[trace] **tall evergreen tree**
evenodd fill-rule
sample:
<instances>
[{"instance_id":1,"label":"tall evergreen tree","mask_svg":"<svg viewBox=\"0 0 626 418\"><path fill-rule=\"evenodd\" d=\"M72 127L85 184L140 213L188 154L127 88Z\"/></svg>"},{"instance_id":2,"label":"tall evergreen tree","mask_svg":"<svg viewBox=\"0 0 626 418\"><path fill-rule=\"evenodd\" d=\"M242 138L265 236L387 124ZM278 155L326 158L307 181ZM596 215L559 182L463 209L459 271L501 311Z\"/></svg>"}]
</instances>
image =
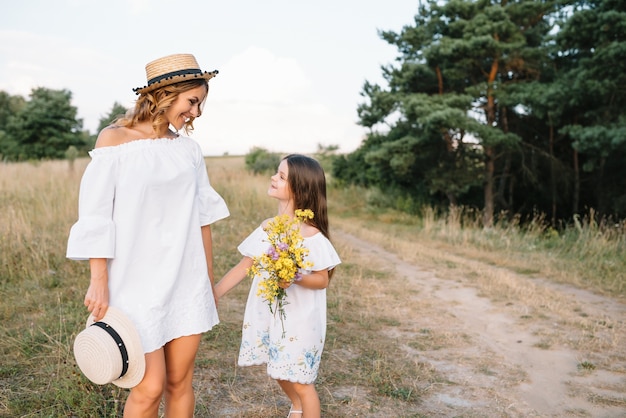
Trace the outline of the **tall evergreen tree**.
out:
<instances>
[{"instance_id":1,"label":"tall evergreen tree","mask_svg":"<svg viewBox=\"0 0 626 418\"><path fill-rule=\"evenodd\" d=\"M560 30L546 40L544 49L549 63L543 70L541 78L535 82L521 86L506 99L523 106L525 112L517 114L520 125L516 128L524 137L525 150L518 165L524 164L522 181L528 183L517 189L527 196L526 201L551 215L552 221L569 217L590 208L603 215L626 216L626 168L623 163L626 152L626 58L626 3L611 0L572 1L569 7L564 7L558 25Z\"/></svg>"},{"instance_id":2,"label":"tall evergreen tree","mask_svg":"<svg viewBox=\"0 0 626 418\"><path fill-rule=\"evenodd\" d=\"M510 86L538 78L543 64L539 46L551 28L550 14L555 11L555 1L534 1L452 0L445 2L430 0L420 7L414 26L405 26L400 33L382 31L381 38L398 47L400 66L383 68L389 90L366 83L362 94L369 100L358 109L361 124L372 129L372 133L359 153L380 183L385 182L385 173L395 178L390 184L419 184L430 193L445 195L451 204L472 202L470 191L480 185L483 191L484 225L492 225L497 200L501 209L507 209L504 194L509 189L504 186L509 174L511 152L519 146L521 137L509 127L511 115L515 112L503 100ZM373 129L385 123L390 126L385 134Z\"/></svg>"},{"instance_id":3,"label":"tall evergreen tree","mask_svg":"<svg viewBox=\"0 0 626 418\"><path fill-rule=\"evenodd\" d=\"M561 53L557 60L561 65L560 84L568 87L568 99L562 111L572 116L565 121L561 131L571 138L573 150L581 157L575 164L582 164L582 171L577 165L575 169L582 172L576 185L577 190L582 190L582 203L595 208L601 213L626 215L626 172L623 165L626 155L626 3L619 0L582 0L575 3L575 11L565 24L556 39Z\"/></svg>"}]
</instances>

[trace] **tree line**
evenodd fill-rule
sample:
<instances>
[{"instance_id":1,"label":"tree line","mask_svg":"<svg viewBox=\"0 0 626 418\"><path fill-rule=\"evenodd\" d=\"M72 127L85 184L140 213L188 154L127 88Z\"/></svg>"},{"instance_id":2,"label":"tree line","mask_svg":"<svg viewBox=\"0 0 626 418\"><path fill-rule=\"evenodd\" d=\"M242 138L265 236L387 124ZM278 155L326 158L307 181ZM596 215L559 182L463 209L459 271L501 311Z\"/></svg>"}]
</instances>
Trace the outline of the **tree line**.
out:
<instances>
[{"instance_id":1,"label":"tree line","mask_svg":"<svg viewBox=\"0 0 626 418\"><path fill-rule=\"evenodd\" d=\"M0 155L3 161L19 161L23 160L64 158L64 154L69 147L84 148L88 143L88 133L82 131L82 120L77 119L77 108L71 105L71 93L66 90L54 90L41 87L32 90L28 100L18 95L12 95L0 90Z\"/></svg>"},{"instance_id":2,"label":"tree line","mask_svg":"<svg viewBox=\"0 0 626 418\"><path fill-rule=\"evenodd\" d=\"M77 117L78 109L71 104L72 93L66 89L56 90L43 87L33 88L28 98L18 95L12 95L4 91L0 91L0 161L18 161L67 158L69 152L74 154L87 152L92 149L95 143L96 136L83 128L83 121ZM116 101L108 114L103 116L99 122L98 132L118 116L124 114L126 109Z\"/></svg>"},{"instance_id":3,"label":"tree line","mask_svg":"<svg viewBox=\"0 0 626 418\"><path fill-rule=\"evenodd\" d=\"M359 123L368 129L368 134L357 151L335 159L333 175L344 183L380 188L400 210L417 211L425 205L440 207L444 210L451 205L466 205L482 209L484 225L489 226L499 214L530 216L545 214L553 224L591 210L605 217L626 218L626 2L619 0L423 0L411 25L404 26L400 32L380 31L379 36L398 50L397 61L381 68L387 86L365 82L361 93L365 101L358 106Z\"/></svg>"},{"instance_id":4,"label":"tree line","mask_svg":"<svg viewBox=\"0 0 626 418\"><path fill-rule=\"evenodd\" d=\"M378 189L395 208L415 213L426 205L444 210L451 206L467 206L482 210L484 226L490 226L499 215L531 217L544 213L553 224L591 211L606 218L626 219L626 2L617 0L422 0L413 21L398 32L381 30L380 37L398 49L396 61L381 68L386 86L365 82L361 93L365 101L357 106L359 124L369 129L366 137L357 151L333 157L332 174L340 184ZM68 157L68 150L85 152L92 148L96 137L85 130L71 101L71 91L34 88L28 99L0 91L0 161L17 161ZM109 113L101 118L98 131L126 110L116 102Z\"/></svg>"}]
</instances>

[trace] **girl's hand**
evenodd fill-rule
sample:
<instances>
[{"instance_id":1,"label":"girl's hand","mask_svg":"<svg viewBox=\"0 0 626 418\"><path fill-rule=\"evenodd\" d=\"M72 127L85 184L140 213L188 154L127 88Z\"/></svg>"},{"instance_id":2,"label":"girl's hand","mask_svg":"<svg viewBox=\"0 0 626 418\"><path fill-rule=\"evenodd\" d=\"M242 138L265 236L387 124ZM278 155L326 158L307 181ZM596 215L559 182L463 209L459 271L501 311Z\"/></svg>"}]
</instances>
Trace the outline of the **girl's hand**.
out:
<instances>
[{"instance_id":1,"label":"girl's hand","mask_svg":"<svg viewBox=\"0 0 626 418\"><path fill-rule=\"evenodd\" d=\"M282 288L282 289L286 289L290 287L293 283L293 282L284 281L280 281L279 283L278 281L278 286Z\"/></svg>"}]
</instances>

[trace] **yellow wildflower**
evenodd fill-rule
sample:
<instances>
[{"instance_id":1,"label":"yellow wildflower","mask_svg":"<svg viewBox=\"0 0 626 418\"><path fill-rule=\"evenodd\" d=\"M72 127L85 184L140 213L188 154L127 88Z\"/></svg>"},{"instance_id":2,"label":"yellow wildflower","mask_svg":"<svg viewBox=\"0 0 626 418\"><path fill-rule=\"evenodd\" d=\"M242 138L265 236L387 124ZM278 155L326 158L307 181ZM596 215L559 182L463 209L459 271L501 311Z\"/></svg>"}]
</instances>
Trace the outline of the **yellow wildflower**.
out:
<instances>
[{"instance_id":1,"label":"yellow wildflower","mask_svg":"<svg viewBox=\"0 0 626 418\"><path fill-rule=\"evenodd\" d=\"M313 219L314 215L310 209L296 211L293 219L286 215L279 215L270 220L265 229L268 236L269 247L267 251L261 255L253 258L253 264L247 271L249 277L262 276L263 272L267 272L267 276L260 281L257 294L267 301L271 313L279 313L284 334L284 325L283 321L286 317L283 307L289 303L285 300L286 292L279 284L284 283L290 283L299 278L302 270L306 270L312 267L312 263L303 261L310 251L303 246L303 240L300 230L300 224L308 219Z\"/></svg>"}]
</instances>

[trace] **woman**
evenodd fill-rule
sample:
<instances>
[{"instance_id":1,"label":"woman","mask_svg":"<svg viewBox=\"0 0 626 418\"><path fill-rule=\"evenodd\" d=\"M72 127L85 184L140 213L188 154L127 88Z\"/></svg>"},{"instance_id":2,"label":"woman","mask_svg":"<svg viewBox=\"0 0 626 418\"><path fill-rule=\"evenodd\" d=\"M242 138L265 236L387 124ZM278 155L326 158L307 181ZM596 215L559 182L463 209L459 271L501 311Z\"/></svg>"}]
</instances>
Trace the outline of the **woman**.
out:
<instances>
[{"instance_id":1,"label":"woman","mask_svg":"<svg viewBox=\"0 0 626 418\"><path fill-rule=\"evenodd\" d=\"M124 410L124 417L157 417L161 397L165 395L165 415L173 417L193 417L195 402L192 383L195 358L202 334L218 323L213 287L212 241L210 224L229 215L226 204L210 184L200 146L195 141L178 133L181 129L192 130L194 119L200 116L208 90L208 82L218 71L202 72L192 54L176 54L157 59L146 65L147 85L133 90L139 95L133 110L100 132L81 182L78 220L69 233L67 255L69 259L89 260L91 280L83 303L96 321L103 318L109 305L119 309L133 322L140 336L146 363L144 378L130 391Z\"/></svg>"}]
</instances>

